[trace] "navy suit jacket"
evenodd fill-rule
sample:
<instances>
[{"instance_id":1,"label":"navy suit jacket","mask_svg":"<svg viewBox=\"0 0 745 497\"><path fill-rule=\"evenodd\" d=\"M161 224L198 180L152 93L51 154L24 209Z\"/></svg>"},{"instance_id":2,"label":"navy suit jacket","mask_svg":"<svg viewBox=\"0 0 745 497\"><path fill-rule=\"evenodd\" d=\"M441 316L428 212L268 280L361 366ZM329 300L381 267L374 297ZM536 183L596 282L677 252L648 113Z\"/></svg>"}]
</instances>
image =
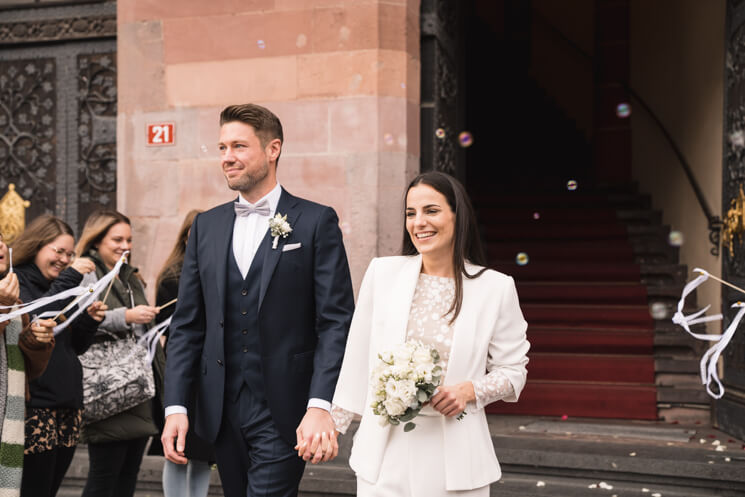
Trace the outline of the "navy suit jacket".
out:
<instances>
[{"instance_id":1,"label":"navy suit jacket","mask_svg":"<svg viewBox=\"0 0 745 497\"><path fill-rule=\"evenodd\" d=\"M296 438L295 431L305 413L309 397L332 401L344 353L347 335L354 308L354 299L347 259L336 214L332 208L295 197L283 189L276 212L286 216L292 230L287 238L279 238L278 248L266 250L261 273L258 320L265 393L273 419L283 437L294 446ZM165 405L189 405L190 390L196 389L196 402L189 416L197 434L214 443L222 420L225 389L225 348L232 346L224 340L225 299L228 257L234 257L231 242L235 215L232 201L198 215L192 225L179 285L178 300L170 327L165 382ZM301 243L301 248L283 252L283 245Z\"/></svg>"}]
</instances>

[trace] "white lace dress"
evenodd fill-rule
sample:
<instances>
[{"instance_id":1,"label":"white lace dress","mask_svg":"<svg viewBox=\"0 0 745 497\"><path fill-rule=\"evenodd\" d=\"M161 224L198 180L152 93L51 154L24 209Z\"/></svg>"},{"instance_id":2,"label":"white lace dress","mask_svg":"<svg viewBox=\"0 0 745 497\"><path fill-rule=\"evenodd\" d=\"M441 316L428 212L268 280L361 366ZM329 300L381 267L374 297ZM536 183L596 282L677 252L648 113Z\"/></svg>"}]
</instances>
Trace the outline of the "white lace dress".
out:
<instances>
[{"instance_id":1,"label":"white lace dress","mask_svg":"<svg viewBox=\"0 0 745 497\"><path fill-rule=\"evenodd\" d=\"M449 322L449 315L445 316L454 300L455 292L455 279L449 278L420 274L413 298L408 320L407 339L418 340L437 349L441 357L444 377L446 372L453 338L453 327ZM514 393L512 385L505 375L497 369L472 380L476 398L476 407L481 408ZM340 433L346 432L354 417L354 413L345 410L333 405L332 416ZM420 415L431 416L440 415L429 406L421 410Z\"/></svg>"}]
</instances>

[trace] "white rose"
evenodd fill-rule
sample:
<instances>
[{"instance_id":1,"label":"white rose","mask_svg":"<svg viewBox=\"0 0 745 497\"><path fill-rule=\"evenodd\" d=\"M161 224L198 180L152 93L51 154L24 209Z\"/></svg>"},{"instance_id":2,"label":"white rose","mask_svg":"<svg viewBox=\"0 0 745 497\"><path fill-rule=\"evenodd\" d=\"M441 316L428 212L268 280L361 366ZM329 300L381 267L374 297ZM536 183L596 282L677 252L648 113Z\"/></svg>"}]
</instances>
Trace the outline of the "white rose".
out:
<instances>
[{"instance_id":1,"label":"white rose","mask_svg":"<svg viewBox=\"0 0 745 497\"><path fill-rule=\"evenodd\" d=\"M393 352L393 356L395 360L396 364L406 364L410 362L412 355L414 351L414 347L410 344L406 343L396 348Z\"/></svg>"},{"instance_id":2,"label":"white rose","mask_svg":"<svg viewBox=\"0 0 745 497\"><path fill-rule=\"evenodd\" d=\"M428 347L420 347L414 352L412 358L415 364L419 365L428 364L433 364L433 361L431 351Z\"/></svg>"},{"instance_id":3,"label":"white rose","mask_svg":"<svg viewBox=\"0 0 745 497\"><path fill-rule=\"evenodd\" d=\"M432 380L432 371L435 365L431 364L421 364L416 367L415 372L416 376L418 380L429 384Z\"/></svg>"},{"instance_id":4,"label":"white rose","mask_svg":"<svg viewBox=\"0 0 745 497\"><path fill-rule=\"evenodd\" d=\"M406 411L407 405L401 399L395 398L390 398L383 402L386 410L390 416L397 416L402 415Z\"/></svg>"}]
</instances>

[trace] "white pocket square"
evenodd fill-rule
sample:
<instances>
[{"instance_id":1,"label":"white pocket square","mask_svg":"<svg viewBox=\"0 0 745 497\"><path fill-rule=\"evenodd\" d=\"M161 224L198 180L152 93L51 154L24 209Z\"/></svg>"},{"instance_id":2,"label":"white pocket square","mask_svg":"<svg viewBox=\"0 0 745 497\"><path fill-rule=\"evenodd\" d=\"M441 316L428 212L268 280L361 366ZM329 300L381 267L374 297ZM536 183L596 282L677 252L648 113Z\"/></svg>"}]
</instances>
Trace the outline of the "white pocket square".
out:
<instances>
[{"instance_id":1,"label":"white pocket square","mask_svg":"<svg viewBox=\"0 0 745 497\"><path fill-rule=\"evenodd\" d=\"M301 248L302 245L299 241L298 243L288 244L284 245L282 248L282 252L290 251L293 250Z\"/></svg>"}]
</instances>

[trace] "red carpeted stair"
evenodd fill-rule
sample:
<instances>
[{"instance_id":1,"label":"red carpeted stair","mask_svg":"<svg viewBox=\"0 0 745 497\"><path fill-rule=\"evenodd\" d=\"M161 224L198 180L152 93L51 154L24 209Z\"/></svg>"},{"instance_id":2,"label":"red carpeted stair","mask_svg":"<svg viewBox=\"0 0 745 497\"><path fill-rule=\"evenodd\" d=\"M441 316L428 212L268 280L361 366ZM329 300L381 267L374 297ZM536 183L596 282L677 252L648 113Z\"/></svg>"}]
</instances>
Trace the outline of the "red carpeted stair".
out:
<instances>
[{"instance_id":1,"label":"red carpeted stair","mask_svg":"<svg viewBox=\"0 0 745 497\"><path fill-rule=\"evenodd\" d=\"M528 337L532 344L528 369L528 383L518 403L496 403L488 408L489 412L498 413L642 419L656 419L658 415L654 352L654 322L649 313L647 287L642 283L640 266L634 261L634 252L626 223L619 220L618 211L639 209L634 196L586 194L579 190L547 195L476 195L473 200L478 213L491 267L515 277L524 315L529 324ZM527 254L527 264L519 265L516 261L519 253Z\"/></svg>"}]
</instances>

